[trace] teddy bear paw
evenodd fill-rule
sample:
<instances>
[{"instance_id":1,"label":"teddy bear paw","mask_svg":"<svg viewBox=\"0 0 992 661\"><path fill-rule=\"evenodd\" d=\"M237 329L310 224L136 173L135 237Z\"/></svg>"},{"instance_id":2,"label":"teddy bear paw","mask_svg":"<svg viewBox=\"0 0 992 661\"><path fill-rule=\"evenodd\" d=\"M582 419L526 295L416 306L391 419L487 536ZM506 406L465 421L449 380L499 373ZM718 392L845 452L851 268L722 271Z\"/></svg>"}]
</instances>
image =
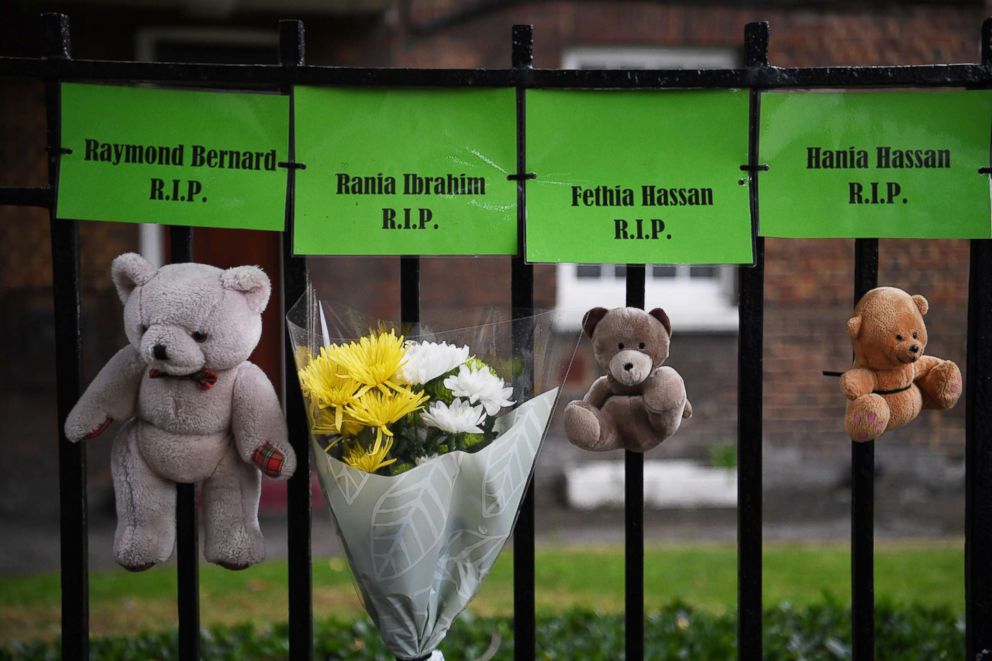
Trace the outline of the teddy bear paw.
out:
<instances>
[{"instance_id":1,"label":"teddy bear paw","mask_svg":"<svg viewBox=\"0 0 992 661\"><path fill-rule=\"evenodd\" d=\"M166 561L172 553L173 543L172 536L137 526L127 526L118 532L114 550L115 559L122 567L132 572L141 572Z\"/></svg>"},{"instance_id":2,"label":"teddy bear paw","mask_svg":"<svg viewBox=\"0 0 992 661\"><path fill-rule=\"evenodd\" d=\"M284 454L273 446L270 442L266 441L265 443L254 451L251 456L252 462L266 475L273 478L280 477L285 466L286 458Z\"/></svg>"},{"instance_id":3,"label":"teddy bear paw","mask_svg":"<svg viewBox=\"0 0 992 661\"><path fill-rule=\"evenodd\" d=\"M950 361L946 361L931 370L928 381L934 385L932 391L934 403L938 409L949 409L956 404L962 393L962 379L960 371L956 364Z\"/></svg>"},{"instance_id":4,"label":"teddy bear paw","mask_svg":"<svg viewBox=\"0 0 992 661\"><path fill-rule=\"evenodd\" d=\"M91 439L100 435L114 420L101 411L79 411L73 410L66 421L65 428L66 438L72 442Z\"/></svg>"},{"instance_id":5,"label":"teddy bear paw","mask_svg":"<svg viewBox=\"0 0 992 661\"><path fill-rule=\"evenodd\" d=\"M208 561L221 566L230 570L241 570L261 562L264 558L264 541L260 530L256 526L239 526L237 530L225 531L221 534L209 535L204 548L204 556Z\"/></svg>"},{"instance_id":6,"label":"teddy bear paw","mask_svg":"<svg viewBox=\"0 0 992 661\"><path fill-rule=\"evenodd\" d=\"M565 409L565 429L567 438L575 445L580 448L594 451L614 449L607 439L602 439L602 430L599 418L597 414L588 403L580 401L573 401Z\"/></svg>"},{"instance_id":7,"label":"teddy bear paw","mask_svg":"<svg viewBox=\"0 0 992 661\"><path fill-rule=\"evenodd\" d=\"M863 442L873 440L881 436L887 427L890 415L887 406L879 395L868 395L858 399L849 406L845 421L845 430L852 440Z\"/></svg>"}]
</instances>

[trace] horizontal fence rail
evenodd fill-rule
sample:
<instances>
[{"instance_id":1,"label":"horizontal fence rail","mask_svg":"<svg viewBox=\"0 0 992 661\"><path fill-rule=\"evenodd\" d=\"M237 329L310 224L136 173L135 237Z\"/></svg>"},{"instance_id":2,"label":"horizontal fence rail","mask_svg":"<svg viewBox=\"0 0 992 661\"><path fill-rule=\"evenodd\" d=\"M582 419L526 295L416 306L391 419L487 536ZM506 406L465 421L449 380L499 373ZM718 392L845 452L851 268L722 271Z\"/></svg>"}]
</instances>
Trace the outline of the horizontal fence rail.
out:
<instances>
[{"instance_id":1,"label":"horizontal fence rail","mask_svg":"<svg viewBox=\"0 0 992 661\"><path fill-rule=\"evenodd\" d=\"M89 646L85 444L69 444L60 428L81 390L79 245L77 221L57 219L55 210L60 150L60 82L69 81L188 83L270 89L290 97L289 162L295 154L294 85L436 88L508 87L516 90L516 162L518 254L510 259L511 301L515 320L529 315L534 305L534 272L524 255L527 167L526 142L526 90L546 88L603 89L701 89L746 88L749 92L748 176L755 264L739 267L738 407L738 656L743 659L762 658L762 515L762 381L764 297L764 239L758 236L759 123L762 91L777 89L836 88L992 88L992 21L982 25L982 64L796 68L768 66L768 23L749 23L745 30L746 68L705 70L565 70L533 69L533 28L513 27L511 69L388 69L304 65L304 29L300 21L280 21L279 65L239 65L127 62L71 59L68 19L59 13L44 15L45 58L0 57L0 76L44 81L48 151L48 186L0 187L0 204L50 209L59 432L62 574L62 645L65 658L87 658ZM976 659L992 658L992 424L992 252L991 240L972 240L970 261L966 414L966 570L967 656ZM283 394L290 434L299 466L288 487L289 615L290 658L307 660L313 656L310 471L308 429L289 339L284 339ZM873 511L874 460L872 443L852 443L852 654L856 660L874 658ZM652 653L644 648L643 499L643 454L625 453L625 530L626 658L636 659ZM178 490L179 655L186 660L199 657L198 558L194 486L182 484ZM516 660L534 659L538 649L535 630L534 491L531 483L523 500L514 537L514 639ZM281 239L282 311L287 310L308 288L306 258L293 253L292 236L295 201L295 168L287 168L286 219ZM400 257L400 317L406 324L420 321L420 255ZM878 240L862 239L855 241L855 300L877 283ZM626 265L626 305L645 307L645 264ZM190 228L171 228L172 261L191 261L193 241ZM525 369L516 386L527 389L531 372Z\"/></svg>"},{"instance_id":2,"label":"horizontal fence rail","mask_svg":"<svg viewBox=\"0 0 992 661\"><path fill-rule=\"evenodd\" d=\"M404 68L360 68L305 65L300 66L135 62L75 59L70 60L15 57L0 57L0 77L13 77L70 81L177 82L222 85L280 86L291 85L416 87L499 87L599 89L672 88L850 88L883 87L980 87L992 85L992 68L982 64L826 67L799 68L758 66L737 69L581 70L540 69L442 69Z\"/></svg>"}]
</instances>

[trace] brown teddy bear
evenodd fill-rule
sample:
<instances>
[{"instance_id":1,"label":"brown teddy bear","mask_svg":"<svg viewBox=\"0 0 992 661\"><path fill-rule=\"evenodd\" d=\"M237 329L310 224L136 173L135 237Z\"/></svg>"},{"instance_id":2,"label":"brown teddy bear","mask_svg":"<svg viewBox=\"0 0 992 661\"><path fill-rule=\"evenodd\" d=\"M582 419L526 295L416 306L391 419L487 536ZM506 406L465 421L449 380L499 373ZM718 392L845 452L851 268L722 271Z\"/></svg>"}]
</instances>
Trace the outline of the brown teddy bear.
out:
<instances>
[{"instance_id":1,"label":"brown teddy bear","mask_svg":"<svg viewBox=\"0 0 992 661\"><path fill-rule=\"evenodd\" d=\"M596 307L587 312L582 321L583 330L592 340L595 360L608 374L596 380L582 400L570 402L565 411L566 435L572 443L583 449L602 451L624 448L639 452L650 450L677 431L683 418L692 417L692 411L681 376L673 368L661 365L668 358L671 333L671 324L667 315L660 307L649 312L633 307L610 309Z\"/></svg>"},{"instance_id":2,"label":"brown teddy bear","mask_svg":"<svg viewBox=\"0 0 992 661\"><path fill-rule=\"evenodd\" d=\"M923 316L928 312L928 301L922 296L909 294L897 288L879 287L866 293L856 305L855 315L846 322L855 355L854 367L841 375L841 389L849 400L846 411L845 430L854 441L871 441L886 431L901 427L915 419L922 408L946 410L954 406L962 392L961 374L956 364L948 360L923 355L928 338Z\"/></svg>"}]
</instances>

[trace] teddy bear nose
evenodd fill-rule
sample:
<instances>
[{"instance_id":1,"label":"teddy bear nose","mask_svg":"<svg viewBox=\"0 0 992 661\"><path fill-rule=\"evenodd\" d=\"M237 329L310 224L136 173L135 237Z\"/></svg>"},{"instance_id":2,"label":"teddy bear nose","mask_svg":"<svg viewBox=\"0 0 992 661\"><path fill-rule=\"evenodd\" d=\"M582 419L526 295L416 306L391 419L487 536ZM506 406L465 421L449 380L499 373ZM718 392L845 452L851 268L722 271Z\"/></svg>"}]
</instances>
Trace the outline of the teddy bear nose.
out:
<instances>
[{"instance_id":1,"label":"teddy bear nose","mask_svg":"<svg viewBox=\"0 0 992 661\"><path fill-rule=\"evenodd\" d=\"M624 369L628 371L632 369L633 368L633 364L631 363L625 363L624 365Z\"/></svg>"},{"instance_id":2,"label":"teddy bear nose","mask_svg":"<svg viewBox=\"0 0 992 661\"><path fill-rule=\"evenodd\" d=\"M909 351L913 353L917 353L919 350L919 345L915 344L909 348Z\"/></svg>"},{"instance_id":3,"label":"teddy bear nose","mask_svg":"<svg viewBox=\"0 0 992 661\"><path fill-rule=\"evenodd\" d=\"M158 360L167 360L168 358L167 349L165 345L159 344L155 344L152 349L153 357Z\"/></svg>"}]
</instances>

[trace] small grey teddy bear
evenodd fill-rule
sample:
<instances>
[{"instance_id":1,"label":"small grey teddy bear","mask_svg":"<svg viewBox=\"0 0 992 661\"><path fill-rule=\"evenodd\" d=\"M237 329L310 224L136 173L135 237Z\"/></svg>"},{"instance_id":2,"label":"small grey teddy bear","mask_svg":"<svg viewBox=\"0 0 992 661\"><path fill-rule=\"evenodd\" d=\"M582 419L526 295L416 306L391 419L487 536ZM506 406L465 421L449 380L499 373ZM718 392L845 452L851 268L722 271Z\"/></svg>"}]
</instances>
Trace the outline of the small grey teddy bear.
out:
<instances>
[{"instance_id":1,"label":"small grey teddy bear","mask_svg":"<svg viewBox=\"0 0 992 661\"><path fill-rule=\"evenodd\" d=\"M201 483L205 534L204 553L207 560L231 569L243 569L264 559L264 545L257 518L260 489L259 469L275 479L288 479L297 464L275 390L261 369L247 360L261 337L261 316L271 293L270 279L255 265L222 270L209 265L190 263L167 265L157 270L138 254L128 253L114 259L111 276L124 306L124 328L129 342L103 367L68 416L64 431L71 442L96 437L114 420L125 421L113 442L112 466L118 521L113 551L119 564L132 571L142 571L171 557L175 538L175 483Z\"/></svg>"}]
</instances>

